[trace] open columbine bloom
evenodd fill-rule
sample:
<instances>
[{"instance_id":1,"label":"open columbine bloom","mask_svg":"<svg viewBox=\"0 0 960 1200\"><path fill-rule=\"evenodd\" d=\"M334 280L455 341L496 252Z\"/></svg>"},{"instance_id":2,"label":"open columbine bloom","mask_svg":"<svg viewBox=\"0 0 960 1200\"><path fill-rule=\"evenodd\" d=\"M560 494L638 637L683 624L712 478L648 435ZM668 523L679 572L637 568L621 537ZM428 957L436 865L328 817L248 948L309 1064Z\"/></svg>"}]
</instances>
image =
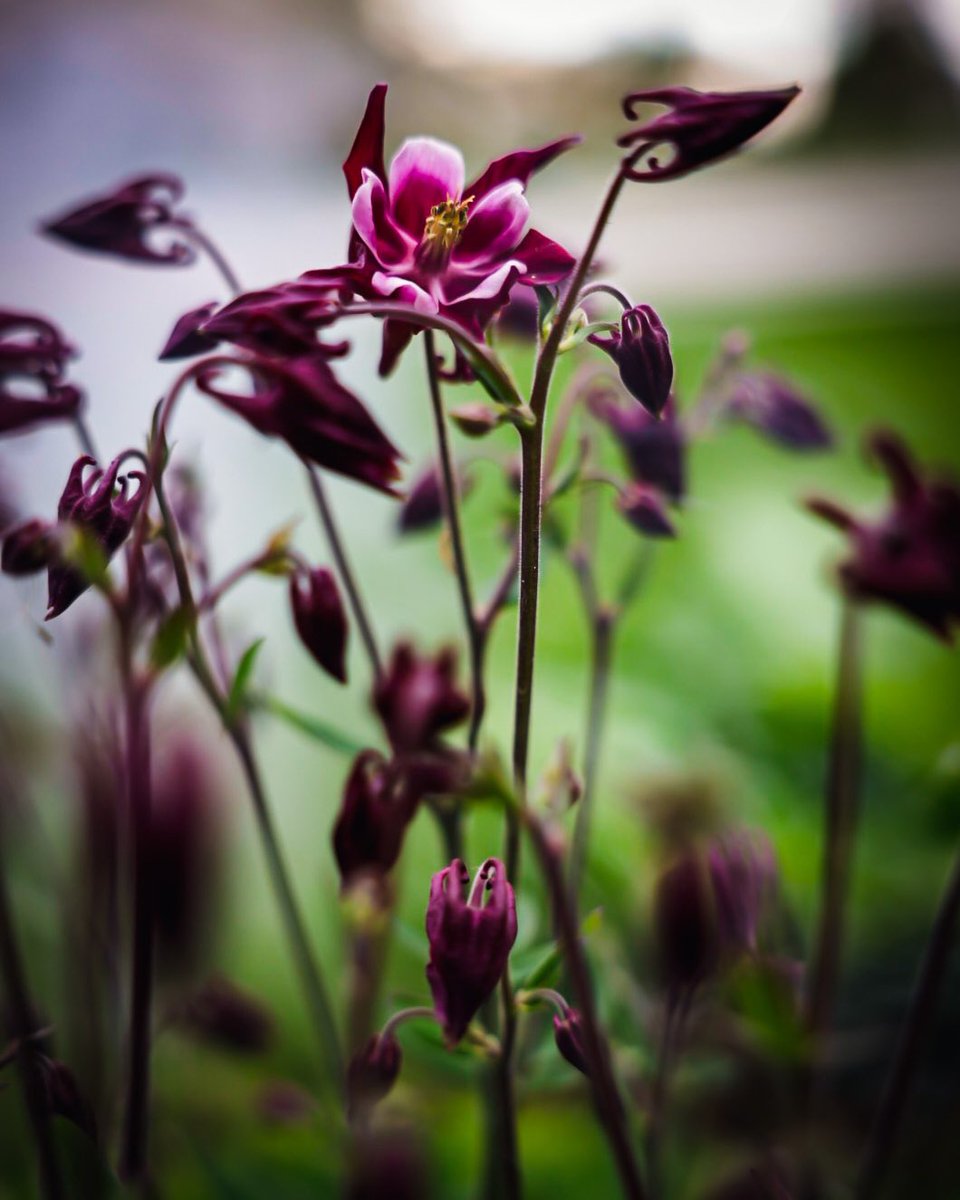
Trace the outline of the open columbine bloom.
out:
<instances>
[{"instance_id":1,"label":"open columbine bloom","mask_svg":"<svg viewBox=\"0 0 960 1200\"><path fill-rule=\"evenodd\" d=\"M463 157L457 148L426 136L406 140L386 169L384 162L384 117L386 84L379 84L372 90L356 139L343 167L352 204L351 266L345 269L360 295L403 301L425 314L443 314L478 338L506 301L514 284L551 284L563 279L575 264L571 254L527 225L530 208L523 192L531 175L577 142L578 138L566 137L536 149L516 151L492 162L480 175L467 184ZM416 330L406 323L389 322L385 334L381 373L388 372Z\"/></svg>"}]
</instances>

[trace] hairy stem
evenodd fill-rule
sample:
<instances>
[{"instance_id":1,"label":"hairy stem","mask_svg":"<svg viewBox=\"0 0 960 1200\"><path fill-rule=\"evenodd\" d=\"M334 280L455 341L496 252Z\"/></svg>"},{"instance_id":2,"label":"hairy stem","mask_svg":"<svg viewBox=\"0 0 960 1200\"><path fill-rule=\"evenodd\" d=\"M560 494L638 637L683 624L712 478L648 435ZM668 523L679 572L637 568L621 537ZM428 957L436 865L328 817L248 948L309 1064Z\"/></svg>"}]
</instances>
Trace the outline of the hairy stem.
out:
<instances>
[{"instance_id":1,"label":"hairy stem","mask_svg":"<svg viewBox=\"0 0 960 1200\"><path fill-rule=\"evenodd\" d=\"M870 1200L879 1193L894 1150L903 1114L909 1098L925 1035L932 1019L950 956L954 946L960 908L960 852L954 861L919 969L909 1007L899 1037L891 1069L882 1093L856 1189L856 1200Z\"/></svg>"},{"instance_id":2,"label":"hairy stem","mask_svg":"<svg viewBox=\"0 0 960 1200\"><path fill-rule=\"evenodd\" d=\"M379 680L383 672L382 662L373 630L356 578L350 564L318 469L302 459L321 523L341 581L347 593L348 601L368 657L375 680Z\"/></svg>"}]
</instances>

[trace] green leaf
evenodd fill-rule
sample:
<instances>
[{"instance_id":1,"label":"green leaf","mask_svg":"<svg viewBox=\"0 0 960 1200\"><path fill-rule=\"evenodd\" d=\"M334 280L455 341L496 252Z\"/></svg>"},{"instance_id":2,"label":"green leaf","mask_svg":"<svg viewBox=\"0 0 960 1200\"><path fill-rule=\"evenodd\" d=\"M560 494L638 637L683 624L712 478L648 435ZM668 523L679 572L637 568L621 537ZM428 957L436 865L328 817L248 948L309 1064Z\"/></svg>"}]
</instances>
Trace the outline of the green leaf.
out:
<instances>
[{"instance_id":1,"label":"green leaf","mask_svg":"<svg viewBox=\"0 0 960 1200\"><path fill-rule=\"evenodd\" d=\"M538 316L539 326L542 330L554 312L557 302L557 297L552 289L544 285L536 285L534 289L538 300Z\"/></svg>"},{"instance_id":2,"label":"green leaf","mask_svg":"<svg viewBox=\"0 0 960 1200\"><path fill-rule=\"evenodd\" d=\"M593 322L581 324L573 329L569 328L560 345L559 352L564 353L579 345L593 333L610 331L619 328L616 324L606 321Z\"/></svg>"},{"instance_id":3,"label":"green leaf","mask_svg":"<svg viewBox=\"0 0 960 1200\"><path fill-rule=\"evenodd\" d=\"M284 721L292 727L338 752L353 756L365 748L361 743L327 723L302 712L271 696L259 695L254 702L256 707L268 712Z\"/></svg>"},{"instance_id":4,"label":"green leaf","mask_svg":"<svg viewBox=\"0 0 960 1200\"><path fill-rule=\"evenodd\" d=\"M171 665L185 655L196 616L191 609L180 606L170 612L159 625L154 636L150 650L150 661L154 667L161 670Z\"/></svg>"},{"instance_id":5,"label":"green leaf","mask_svg":"<svg viewBox=\"0 0 960 1200\"><path fill-rule=\"evenodd\" d=\"M264 638L259 638L250 645L241 657L231 686L226 705L226 714L229 720L237 717L248 704L246 692L259 652L264 642Z\"/></svg>"}]
</instances>

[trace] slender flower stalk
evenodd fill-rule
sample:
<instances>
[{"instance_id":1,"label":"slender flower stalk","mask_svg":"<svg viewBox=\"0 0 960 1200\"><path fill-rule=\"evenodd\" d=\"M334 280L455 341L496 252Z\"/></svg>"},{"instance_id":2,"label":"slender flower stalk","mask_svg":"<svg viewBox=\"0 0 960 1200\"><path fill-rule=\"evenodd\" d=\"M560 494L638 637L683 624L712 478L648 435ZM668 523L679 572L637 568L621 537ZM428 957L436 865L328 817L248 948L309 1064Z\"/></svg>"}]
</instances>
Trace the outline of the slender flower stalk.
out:
<instances>
[{"instance_id":1,"label":"slender flower stalk","mask_svg":"<svg viewBox=\"0 0 960 1200\"><path fill-rule=\"evenodd\" d=\"M207 255L223 279L229 291L235 295L242 293L242 286L237 275L220 249L208 235L188 220L180 221L170 221L170 227L175 228Z\"/></svg>"},{"instance_id":2,"label":"slender flower stalk","mask_svg":"<svg viewBox=\"0 0 960 1200\"><path fill-rule=\"evenodd\" d=\"M383 674L383 665L371 622L360 589L346 553L342 538L319 471L304 461L309 485L326 538L367 654L375 681L380 680Z\"/></svg>"},{"instance_id":3,"label":"slender flower stalk","mask_svg":"<svg viewBox=\"0 0 960 1200\"><path fill-rule=\"evenodd\" d=\"M960 907L960 852L954 861L919 969L910 1003L898 1040L890 1072L883 1090L861 1169L855 1194L857 1200L870 1200L880 1194L887 1170L895 1149L903 1114L909 1100L925 1037L933 1016L951 953L954 947Z\"/></svg>"}]
</instances>

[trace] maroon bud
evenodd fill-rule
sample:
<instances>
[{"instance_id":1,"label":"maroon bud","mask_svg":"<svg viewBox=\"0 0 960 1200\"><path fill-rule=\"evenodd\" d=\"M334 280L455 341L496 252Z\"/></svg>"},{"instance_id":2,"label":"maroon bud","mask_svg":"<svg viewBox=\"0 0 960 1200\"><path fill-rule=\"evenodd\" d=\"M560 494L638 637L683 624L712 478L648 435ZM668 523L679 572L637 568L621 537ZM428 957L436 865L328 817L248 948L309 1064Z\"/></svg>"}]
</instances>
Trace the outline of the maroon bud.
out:
<instances>
[{"instance_id":1,"label":"maroon bud","mask_svg":"<svg viewBox=\"0 0 960 1200\"><path fill-rule=\"evenodd\" d=\"M11 576L27 576L48 569L57 552L57 542L53 527L47 522L32 518L9 530L4 537L0 557L0 570Z\"/></svg>"},{"instance_id":2,"label":"maroon bud","mask_svg":"<svg viewBox=\"0 0 960 1200\"><path fill-rule=\"evenodd\" d=\"M346 784L341 809L333 830L334 851L344 884L353 876L368 870L381 874L390 870L398 859L406 829L416 810L421 795L410 786L402 769L372 749L357 756Z\"/></svg>"},{"instance_id":3,"label":"maroon bud","mask_svg":"<svg viewBox=\"0 0 960 1200\"><path fill-rule=\"evenodd\" d=\"M214 977L188 997L172 1016L176 1025L197 1040L239 1053L258 1054L269 1048L274 1036L274 1018L261 1001L222 977Z\"/></svg>"},{"instance_id":4,"label":"maroon bud","mask_svg":"<svg viewBox=\"0 0 960 1200\"><path fill-rule=\"evenodd\" d=\"M555 1014L553 1020L555 1040L558 1050L567 1061L583 1074L589 1075L582 1028L582 1019L579 1011L571 1007L567 1007L563 1015Z\"/></svg>"},{"instance_id":5,"label":"maroon bud","mask_svg":"<svg viewBox=\"0 0 960 1200\"><path fill-rule=\"evenodd\" d=\"M832 435L813 405L796 391L788 382L770 373L740 375L727 402L726 411L732 417L752 426L773 441L790 449L801 451L821 450L830 447L833 441Z\"/></svg>"},{"instance_id":6,"label":"maroon bud","mask_svg":"<svg viewBox=\"0 0 960 1200\"><path fill-rule=\"evenodd\" d=\"M356 1053L349 1063L347 1073L347 1100L348 1116L353 1119L368 1112L389 1093L399 1075L402 1063L402 1050L396 1037L389 1033L385 1036L378 1034L373 1035L362 1049Z\"/></svg>"},{"instance_id":7,"label":"maroon bud","mask_svg":"<svg viewBox=\"0 0 960 1200\"><path fill-rule=\"evenodd\" d=\"M656 417L660 416L668 401L673 380L674 371L668 333L657 313L650 305L639 305L622 313L619 330L604 334L591 334L589 340L607 353L617 364L621 380L631 395Z\"/></svg>"},{"instance_id":8,"label":"maroon bud","mask_svg":"<svg viewBox=\"0 0 960 1200\"><path fill-rule=\"evenodd\" d=\"M495 989L502 975L518 931L514 892L506 878L502 861L490 858L483 862L468 893L469 873L459 858L433 876L426 918L426 928L430 949L430 959L426 971L437 1015L449 1046L459 1042L479 1008Z\"/></svg>"},{"instance_id":9,"label":"maroon bud","mask_svg":"<svg viewBox=\"0 0 960 1200\"><path fill-rule=\"evenodd\" d=\"M695 852L688 852L666 869L657 883L654 900L654 926L661 975L668 989L678 992L693 989L718 968L720 951L709 875L701 856Z\"/></svg>"},{"instance_id":10,"label":"maroon bud","mask_svg":"<svg viewBox=\"0 0 960 1200\"><path fill-rule=\"evenodd\" d=\"M208 353L216 348L219 343L217 338L210 336L201 328L219 306L215 300L191 310L178 319L158 357L161 362L175 361Z\"/></svg>"},{"instance_id":11,"label":"maroon bud","mask_svg":"<svg viewBox=\"0 0 960 1200\"><path fill-rule=\"evenodd\" d=\"M589 397L588 402L591 413L608 427L618 442L631 476L637 482L652 485L660 490L675 504L683 500L686 490L686 438L672 398L667 403L658 421L640 405L619 403L616 396L606 389Z\"/></svg>"},{"instance_id":12,"label":"maroon bud","mask_svg":"<svg viewBox=\"0 0 960 1200\"><path fill-rule=\"evenodd\" d=\"M675 538L676 530L668 514L665 502L660 492L653 486L635 482L627 485L617 499L617 506L622 515L637 529L648 537L659 538Z\"/></svg>"},{"instance_id":13,"label":"maroon bud","mask_svg":"<svg viewBox=\"0 0 960 1200\"><path fill-rule=\"evenodd\" d=\"M847 594L860 601L887 604L902 611L946 641L952 641L954 628L960 620L960 487L954 481L921 472L903 443L894 435L884 432L873 435L868 447L890 481L892 496L887 511L874 521L861 520L829 500L808 501L809 509L846 533L851 547L848 556L840 565L840 580Z\"/></svg>"},{"instance_id":14,"label":"maroon bud","mask_svg":"<svg viewBox=\"0 0 960 1200\"><path fill-rule=\"evenodd\" d=\"M346 614L334 576L328 568L316 568L310 571L298 570L292 575L290 581L290 597L295 626L302 642L322 669L343 684L347 681L346 658L349 630Z\"/></svg>"},{"instance_id":15,"label":"maroon bud","mask_svg":"<svg viewBox=\"0 0 960 1200\"><path fill-rule=\"evenodd\" d=\"M410 643L402 642L395 646L389 664L374 688L373 703L396 753L414 752L434 747L439 734L464 720L470 711L469 699L455 684L457 652L451 648L442 649L433 657L419 657Z\"/></svg>"},{"instance_id":16,"label":"maroon bud","mask_svg":"<svg viewBox=\"0 0 960 1200\"><path fill-rule=\"evenodd\" d=\"M617 144L630 150L622 165L626 179L642 182L655 182L676 178L732 153L772 122L799 93L800 89L794 86L776 90L727 93L702 92L686 87L670 87L636 92L625 97L622 105L628 120L637 120L637 106L647 104L665 105L669 111L653 118L617 139ZM665 160L662 150L664 146L669 153Z\"/></svg>"},{"instance_id":17,"label":"maroon bud","mask_svg":"<svg viewBox=\"0 0 960 1200\"><path fill-rule=\"evenodd\" d=\"M251 359L248 366L256 382L255 390L247 394L231 392L215 385L216 370L199 376L197 386L229 410L242 417L262 435L282 438L300 458L393 495L398 476L400 455L357 397L339 382L322 354L315 353L285 360Z\"/></svg>"},{"instance_id":18,"label":"maroon bud","mask_svg":"<svg viewBox=\"0 0 960 1200\"><path fill-rule=\"evenodd\" d=\"M0 435L27 430L35 425L53 420L73 419L79 412L84 397L79 389L63 382L66 363L76 353L56 327L44 318L21 312L0 310Z\"/></svg>"},{"instance_id":19,"label":"maroon bud","mask_svg":"<svg viewBox=\"0 0 960 1200\"><path fill-rule=\"evenodd\" d=\"M58 505L58 519L61 524L71 524L92 536L108 561L121 546L129 534L145 492L143 471L131 471L121 477L119 473L121 465L133 452L125 452L113 460L104 472L87 454L77 459L72 468ZM50 566L48 577L48 602L47 621L61 614L89 587L89 581L71 565L56 563ZM136 483L136 491L129 491L130 480ZM94 468L90 474L85 474L88 468Z\"/></svg>"},{"instance_id":20,"label":"maroon bud","mask_svg":"<svg viewBox=\"0 0 960 1200\"><path fill-rule=\"evenodd\" d=\"M265 289L240 295L209 318L204 324L203 334L212 340L229 342L253 353L269 356L294 357L319 354L329 357L341 356L350 346L346 342L326 344L317 339L317 330L332 323L340 315L343 284L339 279L329 279L322 283L295 282L276 285Z\"/></svg>"},{"instance_id":21,"label":"maroon bud","mask_svg":"<svg viewBox=\"0 0 960 1200\"><path fill-rule=\"evenodd\" d=\"M443 520L445 509L443 479L439 464L431 464L419 474L410 487L398 514L397 527L399 532L403 534L432 529ZM460 497L467 496L472 486L472 477L464 471L455 471L455 483Z\"/></svg>"},{"instance_id":22,"label":"maroon bud","mask_svg":"<svg viewBox=\"0 0 960 1200\"><path fill-rule=\"evenodd\" d=\"M41 231L71 246L133 261L164 265L189 265L197 257L191 246L183 240L174 240L165 250L153 245L152 238L157 231L182 229L188 223L172 211L183 195L183 183L175 175L160 173L136 177L42 224Z\"/></svg>"},{"instance_id":23,"label":"maroon bud","mask_svg":"<svg viewBox=\"0 0 960 1200\"><path fill-rule=\"evenodd\" d=\"M466 403L449 411L449 417L460 431L467 437L476 438L484 437L498 427L502 422L501 417L482 402Z\"/></svg>"}]
</instances>

